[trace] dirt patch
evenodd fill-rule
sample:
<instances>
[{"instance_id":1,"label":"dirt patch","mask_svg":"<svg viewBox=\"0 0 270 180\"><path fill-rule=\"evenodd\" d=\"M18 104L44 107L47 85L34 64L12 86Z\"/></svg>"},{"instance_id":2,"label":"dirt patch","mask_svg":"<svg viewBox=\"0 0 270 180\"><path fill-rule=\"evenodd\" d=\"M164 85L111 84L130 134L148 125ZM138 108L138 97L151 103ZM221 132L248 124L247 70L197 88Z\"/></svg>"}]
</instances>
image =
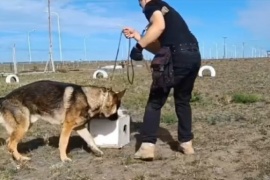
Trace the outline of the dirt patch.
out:
<instances>
[{"instance_id":1,"label":"dirt patch","mask_svg":"<svg viewBox=\"0 0 270 180\"><path fill-rule=\"evenodd\" d=\"M58 146L60 127L50 125L44 122L40 121L32 127L19 147L20 151L32 158L30 162L19 164L13 160L7 152L5 144L6 131L0 126L0 151L1 155L0 164L0 179L34 180L39 179L87 179L100 180L104 179L113 180L144 180L148 179L169 180L185 179L189 180L196 179L204 180L217 179L242 180L270 179L270 97L269 93L270 87L270 71L269 60L257 60L251 61L246 60L242 61L211 61L202 63L214 66L217 73L216 77L205 76L196 80L194 97L192 102L193 114L194 147L197 154L190 156L186 156L176 151L177 129L177 120L174 114L174 105L172 96L169 97L162 111L162 121L157 144L157 157L152 163L133 159L136 147L136 141L143 114L144 107L147 99L150 78L145 69L135 69L134 85L129 85L123 72L117 74L112 82L105 79L92 80L90 71L71 72L63 74L59 73L51 74L40 74L34 77L26 76L20 77L22 84L41 79L49 79L73 82L80 84L107 84L115 89L129 88L122 104L129 110L132 117L131 142L121 149L103 149L105 154L102 158L95 157L79 136L73 132L68 149L68 155L74 160L69 163L60 163ZM233 102L234 95L244 93L245 101L255 94L261 97L247 103L240 100ZM8 85L1 82L1 89L0 94L3 95L20 85Z\"/></svg>"}]
</instances>

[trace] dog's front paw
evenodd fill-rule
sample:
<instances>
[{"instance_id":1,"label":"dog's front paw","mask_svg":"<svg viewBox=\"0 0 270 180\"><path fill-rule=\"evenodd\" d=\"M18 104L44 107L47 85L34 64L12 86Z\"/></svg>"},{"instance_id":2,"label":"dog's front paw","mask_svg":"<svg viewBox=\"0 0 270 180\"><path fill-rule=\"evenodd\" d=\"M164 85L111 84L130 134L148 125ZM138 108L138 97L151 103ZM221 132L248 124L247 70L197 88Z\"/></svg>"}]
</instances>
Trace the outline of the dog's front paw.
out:
<instances>
[{"instance_id":1,"label":"dog's front paw","mask_svg":"<svg viewBox=\"0 0 270 180\"><path fill-rule=\"evenodd\" d=\"M21 156L20 160L25 161L30 161L32 159L29 157L25 156Z\"/></svg>"},{"instance_id":2,"label":"dog's front paw","mask_svg":"<svg viewBox=\"0 0 270 180\"><path fill-rule=\"evenodd\" d=\"M7 138L6 140L6 144L8 144L10 140L10 138Z\"/></svg>"},{"instance_id":3,"label":"dog's front paw","mask_svg":"<svg viewBox=\"0 0 270 180\"><path fill-rule=\"evenodd\" d=\"M93 153L97 156L100 157L104 155L104 154L101 150L97 149L93 149Z\"/></svg>"},{"instance_id":4,"label":"dog's front paw","mask_svg":"<svg viewBox=\"0 0 270 180\"><path fill-rule=\"evenodd\" d=\"M72 160L66 156L62 157L61 156L61 161L64 162L71 162Z\"/></svg>"},{"instance_id":5,"label":"dog's front paw","mask_svg":"<svg viewBox=\"0 0 270 180\"><path fill-rule=\"evenodd\" d=\"M24 156L18 153L11 153L13 156L15 160L20 161L29 161L32 159L30 157Z\"/></svg>"}]
</instances>

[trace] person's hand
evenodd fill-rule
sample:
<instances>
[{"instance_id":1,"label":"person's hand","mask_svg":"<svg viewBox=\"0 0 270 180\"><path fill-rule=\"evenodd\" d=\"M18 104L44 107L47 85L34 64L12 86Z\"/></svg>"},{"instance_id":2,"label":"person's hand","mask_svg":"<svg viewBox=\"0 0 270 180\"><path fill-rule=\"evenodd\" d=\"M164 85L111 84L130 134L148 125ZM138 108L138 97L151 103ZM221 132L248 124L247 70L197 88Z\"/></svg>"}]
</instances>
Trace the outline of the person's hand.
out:
<instances>
[{"instance_id":1,"label":"person's hand","mask_svg":"<svg viewBox=\"0 0 270 180\"><path fill-rule=\"evenodd\" d=\"M138 41L139 39L140 41L140 35L135 29L128 27L123 28L123 31L122 31L126 38L131 39L129 38L133 38Z\"/></svg>"},{"instance_id":2,"label":"person's hand","mask_svg":"<svg viewBox=\"0 0 270 180\"><path fill-rule=\"evenodd\" d=\"M123 34L124 34L126 38L134 38L135 34L135 30L134 29L129 27L125 27L124 29L123 27Z\"/></svg>"},{"instance_id":3,"label":"person's hand","mask_svg":"<svg viewBox=\"0 0 270 180\"><path fill-rule=\"evenodd\" d=\"M132 60L139 61L143 60L143 53L142 55L143 48L139 45L141 44L137 43L136 44L132 49L130 55L130 57Z\"/></svg>"}]
</instances>

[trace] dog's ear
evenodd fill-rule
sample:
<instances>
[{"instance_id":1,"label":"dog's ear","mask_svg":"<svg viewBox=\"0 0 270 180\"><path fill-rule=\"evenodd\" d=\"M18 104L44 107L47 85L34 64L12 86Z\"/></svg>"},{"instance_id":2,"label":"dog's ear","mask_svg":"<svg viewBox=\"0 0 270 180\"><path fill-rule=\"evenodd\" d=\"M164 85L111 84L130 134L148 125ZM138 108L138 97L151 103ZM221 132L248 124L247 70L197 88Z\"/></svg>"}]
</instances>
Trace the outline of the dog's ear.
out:
<instances>
[{"instance_id":1,"label":"dog's ear","mask_svg":"<svg viewBox=\"0 0 270 180\"><path fill-rule=\"evenodd\" d=\"M126 89L123 90L119 92L116 92L116 94L119 100L121 100L124 95L126 91Z\"/></svg>"}]
</instances>

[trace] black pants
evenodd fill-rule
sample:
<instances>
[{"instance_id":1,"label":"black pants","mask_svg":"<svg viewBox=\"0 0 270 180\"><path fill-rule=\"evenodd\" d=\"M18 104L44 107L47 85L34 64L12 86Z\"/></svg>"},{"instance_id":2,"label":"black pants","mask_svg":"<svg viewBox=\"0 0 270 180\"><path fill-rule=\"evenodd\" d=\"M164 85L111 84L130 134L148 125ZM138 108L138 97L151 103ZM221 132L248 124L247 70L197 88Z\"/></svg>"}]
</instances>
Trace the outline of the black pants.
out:
<instances>
[{"instance_id":1,"label":"black pants","mask_svg":"<svg viewBox=\"0 0 270 180\"><path fill-rule=\"evenodd\" d=\"M174 69L175 83L173 87L173 95L175 103L175 110L178 120L178 140L181 142L186 142L193 139L192 126L192 113L190 103L191 98L194 85L201 63L201 57L199 52L181 51L183 52L176 52L173 56L173 61L175 65ZM143 120L143 124L140 133L142 142L156 143L157 139L157 133L159 128L161 112L161 109L165 103L170 92L170 91L165 92L161 89L157 89L155 90L151 89L145 110Z\"/></svg>"}]
</instances>

